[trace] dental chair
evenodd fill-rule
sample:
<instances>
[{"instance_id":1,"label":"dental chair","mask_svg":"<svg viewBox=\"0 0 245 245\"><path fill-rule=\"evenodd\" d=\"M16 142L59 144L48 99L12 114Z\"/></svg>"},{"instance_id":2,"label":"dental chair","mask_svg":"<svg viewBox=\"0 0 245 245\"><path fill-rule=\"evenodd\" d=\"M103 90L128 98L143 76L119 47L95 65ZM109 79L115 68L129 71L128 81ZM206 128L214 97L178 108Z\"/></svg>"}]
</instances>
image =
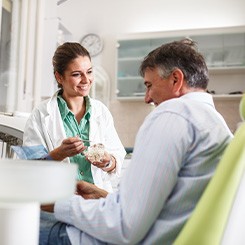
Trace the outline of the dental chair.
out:
<instances>
[{"instance_id":1,"label":"dental chair","mask_svg":"<svg viewBox=\"0 0 245 245\"><path fill-rule=\"evenodd\" d=\"M239 110L240 116L243 121L245 121L245 93L244 93L240 102L239 106Z\"/></svg>"},{"instance_id":2,"label":"dental chair","mask_svg":"<svg viewBox=\"0 0 245 245\"><path fill-rule=\"evenodd\" d=\"M18 145L22 145L23 139L23 134L24 128L27 118L27 116L20 116L8 115L0 114L0 158L14 158L14 153L12 149L11 150L11 146Z\"/></svg>"},{"instance_id":3,"label":"dental chair","mask_svg":"<svg viewBox=\"0 0 245 245\"><path fill-rule=\"evenodd\" d=\"M245 245L245 179L245 122L243 122L236 131L232 140L227 147L213 176L192 214L175 241L174 245ZM243 120L245 119L245 94L240 103L240 114Z\"/></svg>"}]
</instances>

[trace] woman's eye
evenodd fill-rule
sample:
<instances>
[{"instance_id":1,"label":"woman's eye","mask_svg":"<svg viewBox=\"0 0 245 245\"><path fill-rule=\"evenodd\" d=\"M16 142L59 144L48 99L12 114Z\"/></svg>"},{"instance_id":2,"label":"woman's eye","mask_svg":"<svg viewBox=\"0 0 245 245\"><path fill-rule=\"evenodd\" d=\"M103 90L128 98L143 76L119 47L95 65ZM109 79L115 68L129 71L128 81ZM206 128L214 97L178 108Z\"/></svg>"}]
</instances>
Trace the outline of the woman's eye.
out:
<instances>
[{"instance_id":1,"label":"woman's eye","mask_svg":"<svg viewBox=\"0 0 245 245\"><path fill-rule=\"evenodd\" d=\"M89 69L88 74L92 74L93 72L94 71L90 70Z\"/></svg>"},{"instance_id":2,"label":"woman's eye","mask_svg":"<svg viewBox=\"0 0 245 245\"><path fill-rule=\"evenodd\" d=\"M75 77L79 77L80 75L80 73L73 73L72 76Z\"/></svg>"}]
</instances>

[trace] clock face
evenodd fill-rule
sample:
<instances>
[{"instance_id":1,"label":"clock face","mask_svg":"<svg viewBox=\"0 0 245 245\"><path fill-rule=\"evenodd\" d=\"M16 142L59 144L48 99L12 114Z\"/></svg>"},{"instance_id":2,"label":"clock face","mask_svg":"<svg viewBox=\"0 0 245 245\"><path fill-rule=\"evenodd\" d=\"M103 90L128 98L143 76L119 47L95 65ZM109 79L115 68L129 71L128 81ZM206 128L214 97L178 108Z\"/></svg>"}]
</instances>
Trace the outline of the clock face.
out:
<instances>
[{"instance_id":1,"label":"clock face","mask_svg":"<svg viewBox=\"0 0 245 245\"><path fill-rule=\"evenodd\" d=\"M101 38L98 35L94 34L87 34L87 35L83 37L81 41L81 45L86 48L89 52L91 56L95 56L99 54L103 49L103 42Z\"/></svg>"}]
</instances>

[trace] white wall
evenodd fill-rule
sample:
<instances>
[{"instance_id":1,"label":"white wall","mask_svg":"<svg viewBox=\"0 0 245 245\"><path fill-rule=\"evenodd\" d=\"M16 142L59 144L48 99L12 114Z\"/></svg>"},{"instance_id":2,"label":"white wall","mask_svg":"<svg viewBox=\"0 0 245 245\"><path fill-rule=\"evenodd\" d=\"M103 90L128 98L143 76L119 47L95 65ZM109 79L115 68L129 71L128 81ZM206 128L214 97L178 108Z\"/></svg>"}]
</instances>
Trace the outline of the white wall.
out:
<instances>
[{"instance_id":1,"label":"white wall","mask_svg":"<svg viewBox=\"0 0 245 245\"><path fill-rule=\"evenodd\" d=\"M220 27L241 25L245 23L245 17L244 13L245 5L245 0L184 0L151 0L147 1L137 0L91 0L86 2L79 0L68 0L59 6L58 13L65 25L74 35L78 40L85 32L95 32L106 35L137 32L160 31L184 29L189 29L213 27Z\"/></svg>"},{"instance_id":2,"label":"white wall","mask_svg":"<svg viewBox=\"0 0 245 245\"><path fill-rule=\"evenodd\" d=\"M139 127L147 114L151 111L151 108L142 102L121 102L117 100L115 95L116 85L116 48L117 38L130 34L136 33L142 37L142 33L172 31L228 27L241 26L245 26L245 0L149 0L91 0L87 1L77 0L68 0L58 7L58 15L62 23L72 34L72 41L80 41L83 36L90 32L97 33L104 39L105 45L102 54L95 58L93 63L101 65L107 72L111 81L111 94L110 109L113 115L116 127L124 146L132 147ZM239 100L234 101L216 101L217 108L226 119L233 132L239 119L238 106Z\"/></svg>"}]
</instances>

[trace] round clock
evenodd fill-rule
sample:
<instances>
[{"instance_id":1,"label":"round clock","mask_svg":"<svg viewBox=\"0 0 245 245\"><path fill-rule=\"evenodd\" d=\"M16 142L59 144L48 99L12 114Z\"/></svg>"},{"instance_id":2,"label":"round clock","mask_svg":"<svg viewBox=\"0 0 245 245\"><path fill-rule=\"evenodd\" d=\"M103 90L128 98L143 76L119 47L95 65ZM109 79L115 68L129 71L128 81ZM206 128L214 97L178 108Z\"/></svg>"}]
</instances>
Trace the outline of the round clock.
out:
<instances>
[{"instance_id":1,"label":"round clock","mask_svg":"<svg viewBox=\"0 0 245 245\"><path fill-rule=\"evenodd\" d=\"M91 33L84 36L81 41L81 45L86 48L89 52L91 56L95 56L102 52L103 48L103 42L101 38L97 34Z\"/></svg>"}]
</instances>

